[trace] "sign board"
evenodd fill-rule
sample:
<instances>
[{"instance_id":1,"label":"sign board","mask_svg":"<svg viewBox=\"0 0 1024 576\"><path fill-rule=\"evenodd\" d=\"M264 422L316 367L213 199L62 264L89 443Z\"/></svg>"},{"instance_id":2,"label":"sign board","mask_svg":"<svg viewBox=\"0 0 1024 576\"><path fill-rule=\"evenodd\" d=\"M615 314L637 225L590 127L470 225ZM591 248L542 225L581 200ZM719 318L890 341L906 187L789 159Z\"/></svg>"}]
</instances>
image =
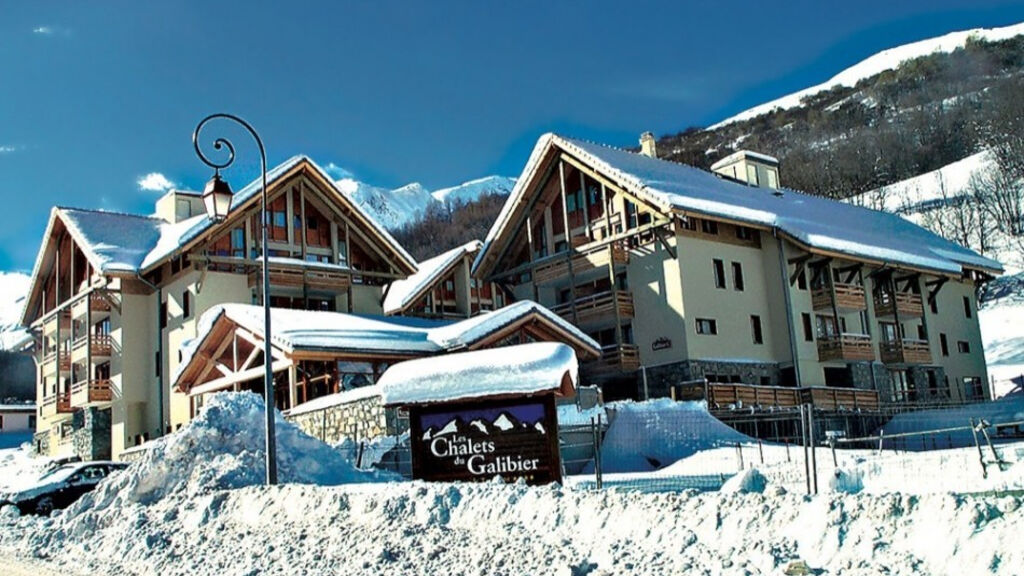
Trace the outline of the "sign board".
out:
<instances>
[{"instance_id":1,"label":"sign board","mask_svg":"<svg viewBox=\"0 0 1024 576\"><path fill-rule=\"evenodd\" d=\"M672 342L669 338L665 337L660 337L652 342L652 350L656 351L660 350L669 349L672 347Z\"/></svg>"},{"instance_id":2,"label":"sign board","mask_svg":"<svg viewBox=\"0 0 1024 576\"><path fill-rule=\"evenodd\" d=\"M488 481L497 475L511 482L523 477L528 484L545 484L562 480L558 445L557 419L553 393L534 397L409 406L413 478L435 481Z\"/></svg>"}]
</instances>

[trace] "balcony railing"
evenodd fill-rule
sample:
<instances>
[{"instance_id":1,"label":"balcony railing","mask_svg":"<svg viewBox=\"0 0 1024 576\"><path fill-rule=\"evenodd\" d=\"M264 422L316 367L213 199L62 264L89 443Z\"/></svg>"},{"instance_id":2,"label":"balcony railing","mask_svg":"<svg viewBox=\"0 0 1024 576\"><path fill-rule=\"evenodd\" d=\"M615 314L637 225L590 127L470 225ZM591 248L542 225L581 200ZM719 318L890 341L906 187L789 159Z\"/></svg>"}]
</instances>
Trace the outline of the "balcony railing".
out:
<instances>
[{"instance_id":1,"label":"balcony railing","mask_svg":"<svg viewBox=\"0 0 1024 576\"><path fill-rule=\"evenodd\" d=\"M87 337L83 336L78 338L73 345L76 351L84 348L87 341L90 342L91 353L93 356L108 357L112 355L112 337L108 334L92 334Z\"/></svg>"},{"instance_id":2,"label":"balcony railing","mask_svg":"<svg viewBox=\"0 0 1024 576\"><path fill-rule=\"evenodd\" d=\"M924 313L923 300L921 294L907 293L901 292L894 295L884 292L874 294L874 301L875 315L878 317L894 317L897 313L902 317L921 317Z\"/></svg>"},{"instance_id":3,"label":"balcony railing","mask_svg":"<svg viewBox=\"0 0 1024 576\"><path fill-rule=\"evenodd\" d=\"M854 311L866 309L865 291L862 285L849 283L835 283L835 307L840 310L847 310ZM826 286L815 288L812 293L812 302L814 310L831 310L833 305L831 290Z\"/></svg>"},{"instance_id":4,"label":"balcony railing","mask_svg":"<svg viewBox=\"0 0 1024 576\"><path fill-rule=\"evenodd\" d=\"M71 398L71 405L77 407L83 406L95 403L108 402L112 400L112 394L111 383L109 379L93 379L95 380L81 381L72 385Z\"/></svg>"},{"instance_id":5,"label":"balcony railing","mask_svg":"<svg viewBox=\"0 0 1024 576\"><path fill-rule=\"evenodd\" d=\"M881 361L886 364L927 364L931 363L932 359L928 342L924 340L909 339L883 341L879 344Z\"/></svg>"},{"instance_id":6,"label":"balcony railing","mask_svg":"<svg viewBox=\"0 0 1024 576\"><path fill-rule=\"evenodd\" d=\"M619 318L632 318L634 314L634 307L631 292L618 290L619 291L608 291L579 298L572 302L563 303L552 307L551 311L570 321L573 321L573 307L575 303L576 318L579 324L591 324L598 321L610 319L615 320L617 307Z\"/></svg>"},{"instance_id":7,"label":"balcony railing","mask_svg":"<svg viewBox=\"0 0 1024 576\"><path fill-rule=\"evenodd\" d=\"M583 370L589 377L606 377L635 371L639 369L639 350L637 346L632 344L624 344L620 346L614 345L603 347L600 358L583 364Z\"/></svg>"},{"instance_id":8,"label":"balcony railing","mask_svg":"<svg viewBox=\"0 0 1024 576\"><path fill-rule=\"evenodd\" d=\"M610 259L617 265L628 263L628 251L619 244L613 244L610 254L608 246L600 247L587 252L575 253L572 257L572 265L573 273L577 274L598 268L608 266ZM534 268L533 279L538 285L569 277L569 259L563 252L546 258Z\"/></svg>"},{"instance_id":9,"label":"balcony railing","mask_svg":"<svg viewBox=\"0 0 1024 576\"><path fill-rule=\"evenodd\" d=\"M818 338L817 345L819 356L819 361L823 362L832 361L872 361L876 358L870 336L861 334L853 334L845 333L838 336L827 336Z\"/></svg>"},{"instance_id":10,"label":"balcony railing","mask_svg":"<svg viewBox=\"0 0 1024 576\"><path fill-rule=\"evenodd\" d=\"M40 409L42 417L51 417L60 414L72 412L70 398L70 394L57 394L45 397L43 399Z\"/></svg>"},{"instance_id":11,"label":"balcony railing","mask_svg":"<svg viewBox=\"0 0 1024 576\"><path fill-rule=\"evenodd\" d=\"M56 332L59 321L60 330L65 333L71 329L71 309L64 309L53 317L47 320L44 325L44 332L48 334Z\"/></svg>"},{"instance_id":12,"label":"balcony railing","mask_svg":"<svg viewBox=\"0 0 1024 576\"><path fill-rule=\"evenodd\" d=\"M795 408L803 404L811 404L822 410L877 410L879 406L879 397L877 391L848 388L820 387L801 387L803 388L739 384L693 382L674 386L671 391L674 399L681 400L697 400L706 399L710 408L714 410L725 410L741 408L757 408L768 410L779 408Z\"/></svg>"}]
</instances>

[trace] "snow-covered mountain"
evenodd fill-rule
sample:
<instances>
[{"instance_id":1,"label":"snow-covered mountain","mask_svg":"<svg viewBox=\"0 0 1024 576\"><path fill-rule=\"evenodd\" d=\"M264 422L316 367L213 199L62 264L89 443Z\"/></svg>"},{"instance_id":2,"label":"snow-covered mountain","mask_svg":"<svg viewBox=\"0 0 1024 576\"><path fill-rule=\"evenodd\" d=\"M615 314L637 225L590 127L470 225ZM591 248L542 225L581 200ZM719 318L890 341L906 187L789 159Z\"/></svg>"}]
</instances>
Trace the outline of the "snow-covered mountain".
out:
<instances>
[{"instance_id":1,"label":"snow-covered mountain","mask_svg":"<svg viewBox=\"0 0 1024 576\"><path fill-rule=\"evenodd\" d=\"M24 299L27 294L31 278L25 274L17 272L0 272L0 349L9 349L17 346L28 338L27 332L18 325L23 306Z\"/></svg>"},{"instance_id":2,"label":"snow-covered mountain","mask_svg":"<svg viewBox=\"0 0 1024 576\"><path fill-rule=\"evenodd\" d=\"M827 81L756 106L728 118L708 128L712 130L734 122L751 119L778 109L787 109L801 105L802 99L828 90L836 86L853 87L860 81L885 71L897 68L905 61L935 53L948 53L964 46L971 39L983 39L991 42L1005 40L1024 33L1024 23L1005 27L989 29L980 28L950 33L945 35L895 47L880 52L840 72Z\"/></svg>"},{"instance_id":3,"label":"snow-covered mountain","mask_svg":"<svg viewBox=\"0 0 1024 576\"><path fill-rule=\"evenodd\" d=\"M485 195L496 194L506 195L511 192L516 179L502 176L489 176L432 192L419 183L412 183L393 190L372 185L350 178L339 179L336 184L372 214L385 228L396 229L419 220L431 205L450 205L456 202L467 202L476 200Z\"/></svg>"}]
</instances>

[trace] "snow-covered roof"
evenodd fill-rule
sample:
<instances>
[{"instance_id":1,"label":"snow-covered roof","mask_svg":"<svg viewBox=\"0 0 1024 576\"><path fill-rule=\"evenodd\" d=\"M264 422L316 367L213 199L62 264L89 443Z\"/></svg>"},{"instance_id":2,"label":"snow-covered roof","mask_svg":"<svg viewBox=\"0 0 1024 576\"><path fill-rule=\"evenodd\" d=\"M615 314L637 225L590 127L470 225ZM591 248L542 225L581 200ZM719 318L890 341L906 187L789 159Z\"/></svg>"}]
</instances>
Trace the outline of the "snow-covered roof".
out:
<instances>
[{"instance_id":1,"label":"snow-covered roof","mask_svg":"<svg viewBox=\"0 0 1024 576\"><path fill-rule=\"evenodd\" d=\"M553 146L565 150L661 211L710 216L777 229L798 243L817 250L842 253L853 257L959 275L966 266L1001 272L1001 264L938 236L896 215L854 206L826 198L788 190L782 191L748 186L721 178L712 173L686 165L654 158L599 144L546 134L539 141L514 191L500 213L474 263L473 272L477 271L495 241L505 230L540 162Z\"/></svg>"},{"instance_id":2,"label":"snow-covered roof","mask_svg":"<svg viewBox=\"0 0 1024 576\"><path fill-rule=\"evenodd\" d=\"M455 322L431 321L415 318L375 316L275 308L271 309L271 342L289 353L297 350L360 354L373 354L399 357L422 356L471 348L488 337L529 317L539 319L571 339L573 345L596 356L600 353L600 345L573 325L533 301L521 301L496 311ZM262 306L238 304L222 304L212 308L201 316L197 326L197 336L182 346L182 360L171 381L177 385L197 351L213 330L217 321L223 316L262 338L264 322Z\"/></svg>"},{"instance_id":3,"label":"snow-covered roof","mask_svg":"<svg viewBox=\"0 0 1024 576\"><path fill-rule=\"evenodd\" d=\"M384 303L383 308L384 313L389 315L401 313L410 305L416 301L443 277L452 270L457 263L465 256L473 256L483 244L478 240L474 240L422 262L417 265L418 271L414 274L405 279L395 281L391 286Z\"/></svg>"},{"instance_id":4,"label":"snow-covered roof","mask_svg":"<svg viewBox=\"0 0 1024 576\"><path fill-rule=\"evenodd\" d=\"M570 396L578 379L578 365L575 353L571 347L560 343L541 342L411 360L395 364L386 370L377 383L382 393L382 400L385 405L423 404L512 395L526 395L554 391Z\"/></svg>"},{"instance_id":5,"label":"snow-covered roof","mask_svg":"<svg viewBox=\"0 0 1024 576\"><path fill-rule=\"evenodd\" d=\"M62 207L54 208L78 245L100 272L134 272L138 270L148 254L159 242L161 235L161 228L167 223L163 220L155 217L115 212Z\"/></svg>"},{"instance_id":6,"label":"snow-covered roof","mask_svg":"<svg viewBox=\"0 0 1024 576\"><path fill-rule=\"evenodd\" d=\"M19 404L4 404L0 403L0 412L34 412L36 409L36 405L33 403Z\"/></svg>"}]
</instances>

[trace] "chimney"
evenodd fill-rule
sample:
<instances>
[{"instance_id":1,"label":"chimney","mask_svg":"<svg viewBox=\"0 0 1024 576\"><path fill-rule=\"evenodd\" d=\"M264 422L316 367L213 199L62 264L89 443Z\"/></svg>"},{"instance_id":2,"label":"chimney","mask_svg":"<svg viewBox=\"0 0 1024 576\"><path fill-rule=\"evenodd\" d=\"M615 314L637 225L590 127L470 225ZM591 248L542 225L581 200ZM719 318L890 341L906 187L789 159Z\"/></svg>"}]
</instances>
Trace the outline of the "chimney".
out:
<instances>
[{"instance_id":1,"label":"chimney","mask_svg":"<svg viewBox=\"0 0 1024 576\"><path fill-rule=\"evenodd\" d=\"M205 214L205 208L200 193L182 190L170 190L157 200L154 215L170 223L176 223L200 214Z\"/></svg>"},{"instance_id":2,"label":"chimney","mask_svg":"<svg viewBox=\"0 0 1024 576\"><path fill-rule=\"evenodd\" d=\"M654 158L657 158L656 142L653 133L648 131L641 134L640 138L641 154Z\"/></svg>"}]
</instances>

